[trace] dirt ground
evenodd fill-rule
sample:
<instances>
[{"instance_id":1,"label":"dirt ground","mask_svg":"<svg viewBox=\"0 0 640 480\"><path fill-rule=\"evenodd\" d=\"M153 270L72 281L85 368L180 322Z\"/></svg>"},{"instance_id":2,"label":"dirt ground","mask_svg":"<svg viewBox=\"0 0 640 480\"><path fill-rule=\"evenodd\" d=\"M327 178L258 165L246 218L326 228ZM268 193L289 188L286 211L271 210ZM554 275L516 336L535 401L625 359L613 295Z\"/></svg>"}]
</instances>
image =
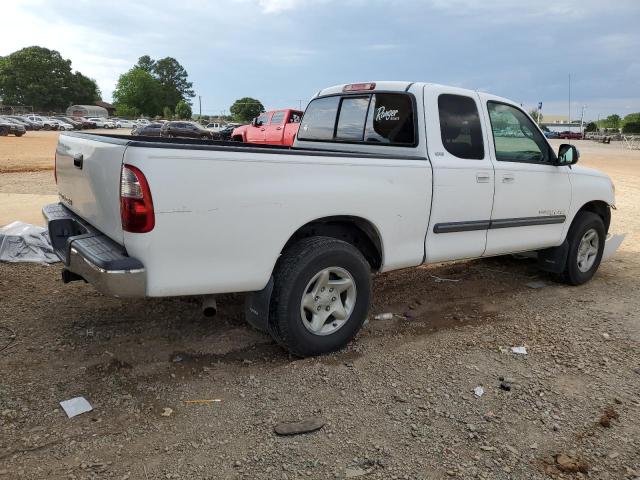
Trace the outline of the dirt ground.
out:
<instances>
[{"instance_id":1,"label":"dirt ground","mask_svg":"<svg viewBox=\"0 0 640 480\"><path fill-rule=\"evenodd\" d=\"M618 200L611 231L629 233L616 257L602 265L594 280L578 288L556 284L529 259L499 258L419 268L379 275L375 278L371 321L343 352L312 359L291 358L264 335L250 329L242 320L243 295L225 295L218 299L219 314L211 320L200 315L197 299L121 300L101 296L86 284L62 285L59 265L0 264L0 479L308 479L348 478L409 479L473 478L486 479L640 479L640 152L586 142L577 142L582 154L581 164L605 170L615 181ZM0 175L0 193L55 194L51 171ZM278 421L310 418L324 419L325 427L311 434L279 437L272 431ZM58 402L82 395L93 405L93 411L68 420ZM372 315L384 312L405 313L406 319L375 321ZM527 355L512 354L511 346L526 346ZM546 282L544 289L526 287L534 279ZM484 388L483 396L473 394L478 385Z\"/></svg>"}]
</instances>

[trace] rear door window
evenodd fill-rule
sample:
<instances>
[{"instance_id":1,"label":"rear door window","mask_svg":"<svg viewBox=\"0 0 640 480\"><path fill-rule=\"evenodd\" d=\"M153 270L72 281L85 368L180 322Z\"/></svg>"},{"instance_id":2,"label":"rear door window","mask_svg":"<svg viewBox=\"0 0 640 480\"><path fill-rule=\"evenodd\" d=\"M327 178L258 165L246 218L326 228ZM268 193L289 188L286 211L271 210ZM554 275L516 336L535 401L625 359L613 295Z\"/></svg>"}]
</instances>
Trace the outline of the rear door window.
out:
<instances>
[{"instance_id":1,"label":"rear door window","mask_svg":"<svg viewBox=\"0 0 640 480\"><path fill-rule=\"evenodd\" d=\"M271 124L274 125L279 125L283 123L285 115L285 112L281 111L280 111L273 113L271 120Z\"/></svg>"},{"instance_id":2,"label":"rear door window","mask_svg":"<svg viewBox=\"0 0 640 480\"><path fill-rule=\"evenodd\" d=\"M438 97L439 117L442 143L445 149L454 156L464 159L484 159L484 145L481 124L477 106L473 98L461 95L443 94Z\"/></svg>"}]
</instances>

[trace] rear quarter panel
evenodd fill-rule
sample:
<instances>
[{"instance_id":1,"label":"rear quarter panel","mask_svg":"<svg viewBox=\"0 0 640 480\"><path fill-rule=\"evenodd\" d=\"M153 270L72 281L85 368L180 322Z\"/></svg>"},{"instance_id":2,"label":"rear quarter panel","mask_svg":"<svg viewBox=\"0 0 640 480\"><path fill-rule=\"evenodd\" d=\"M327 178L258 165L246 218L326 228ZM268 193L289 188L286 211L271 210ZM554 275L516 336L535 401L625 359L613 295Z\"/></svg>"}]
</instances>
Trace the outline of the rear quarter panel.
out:
<instances>
[{"instance_id":1,"label":"rear quarter panel","mask_svg":"<svg viewBox=\"0 0 640 480\"><path fill-rule=\"evenodd\" d=\"M265 153L136 147L128 147L124 162L140 168L148 180L153 198L156 220L155 229L147 234L125 234L124 242L129 254L141 260L148 271L148 296L190 295L260 290L266 285L283 246L298 228L315 219L337 215L349 215L363 218L371 222L379 232L383 246L383 269L387 270L418 265L422 262L431 191L431 170L427 160L382 159Z\"/></svg>"}]
</instances>

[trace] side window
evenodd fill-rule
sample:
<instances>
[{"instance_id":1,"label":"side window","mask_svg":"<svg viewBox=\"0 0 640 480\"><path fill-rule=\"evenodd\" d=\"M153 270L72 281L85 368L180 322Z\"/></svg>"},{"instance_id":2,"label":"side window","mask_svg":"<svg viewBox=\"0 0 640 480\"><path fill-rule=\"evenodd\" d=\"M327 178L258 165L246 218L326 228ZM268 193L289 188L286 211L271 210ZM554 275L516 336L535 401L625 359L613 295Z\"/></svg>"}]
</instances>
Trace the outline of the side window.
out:
<instances>
[{"instance_id":1,"label":"side window","mask_svg":"<svg viewBox=\"0 0 640 480\"><path fill-rule=\"evenodd\" d=\"M552 160L549 145L530 119L520 110L510 105L489 101L488 107L495 147L496 159L500 161L547 163Z\"/></svg>"},{"instance_id":2,"label":"side window","mask_svg":"<svg viewBox=\"0 0 640 480\"><path fill-rule=\"evenodd\" d=\"M367 113L367 109L369 105L369 96L364 97L347 97L343 98L341 103L337 127L335 136L336 140L353 141L362 141Z\"/></svg>"},{"instance_id":3,"label":"side window","mask_svg":"<svg viewBox=\"0 0 640 480\"><path fill-rule=\"evenodd\" d=\"M449 94L443 94L438 97L439 118L442 142L445 149L451 154L462 159L484 159L484 147L481 124L476 103L473 98L465 96Z\"/></svg>"},{"instance_id":4,"label":"side window","mask_svg":"<svg viewBox=\"0 0 640 480\"><path fill-rule=\"evenodd\" d=\"M285 113L287 112L279 111L272 114L271 123L273 125L278 125L282 124L285 116Z\"/></svg>"},{"instance_id":5,"label":"side window","mask_svg":"<svg viewBox=\"0 0 640 480\"><path fill-rule=\"evenodd\" d=\"M289 119L289 123L300 123L302 115L298 112L292 112Z\"/></svg>"},{"instance_id":6,"label":"side window","mask_svg":"<svg viewBox=\"0 0 640 480\"><path fill-rule=\"evenodd\" d=\"M340 97L335 96L316 99L310 103L304 115L302 123L297 137L301 140L317 140L332 141L336 116Z\"/></svg>"},{"instance_id":7,"label":"side window","mask_svg":"<svg viewBox=\"0 0 640 480\"><path fill-rule=\"evenodd\" d=\"M372 95L371 103L366 124L364 141L368 143L379 143L411 146L416 143L414 121L413 105L410 97L405 94L387 94L381 93Z\"/></svg>"},{"instance_id":8,"label":"side window","mask_svg":"<svg viewBox=\"0 0 640 480\"><path fill-rule=\"evenodd\" d=\"M268 122L268 114L266 113L261 113L257 118L257 126L263 126L267 124Z\"/></svg>"}]
</instances>

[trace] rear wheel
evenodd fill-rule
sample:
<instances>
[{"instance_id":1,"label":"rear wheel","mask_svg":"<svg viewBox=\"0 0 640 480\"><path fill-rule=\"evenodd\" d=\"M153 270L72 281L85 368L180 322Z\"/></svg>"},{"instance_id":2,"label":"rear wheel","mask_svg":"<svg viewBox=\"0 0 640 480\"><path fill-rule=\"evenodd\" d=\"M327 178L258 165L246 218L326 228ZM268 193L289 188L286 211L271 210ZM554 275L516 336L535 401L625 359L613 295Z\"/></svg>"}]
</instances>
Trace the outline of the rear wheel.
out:
<instances>
[{"instance_id":1,"label":"rear wheel","mask_svg":"<svg viewBox=\"0 0 640 480\"><path fill-rule=\"evenodd\" d=\"M270 309L269 332L279 343L293 354L302 357L332 352L345 346L359 331L366 318L369 307L371 284L370 266L359 250L347 242L327 237L313 237L299 241L283 253L274 272L274 287Z\"/></svg>"},{"instance_id":2,"label":"rear wheel","mask_svg":"<svg viewBox=\"0 0 640 480\"><path fill-rule=\"evenodd\" d=\"M0 136L7 136L9 132L8 128L0 126Z\"/></svg>"},{"instance_id":3,"label":"rear wheel","mask_svg":"<svg viewBox=\"0 0 640 480\"><path fill-rule=\"evenodd\" d=\"M24 132L18 132L20 133L15 133L16 138L17 137L20 137L24 135Z\"/></svg>"},{"instance_id":4,"label":"rear wheel","mask_svg":"<svg viewBox=\"0 0 640 480\"><path fill-rule=\"evenodd\" d=\"M590 280L594 275L600 264L605 245L606 235L604 223L601 217L594 213L582 211L577 214L569 230L568 236L569 248L565 270L561 276L564 281L572 285L580 285Z\"/></svg>"}]
</instances>

